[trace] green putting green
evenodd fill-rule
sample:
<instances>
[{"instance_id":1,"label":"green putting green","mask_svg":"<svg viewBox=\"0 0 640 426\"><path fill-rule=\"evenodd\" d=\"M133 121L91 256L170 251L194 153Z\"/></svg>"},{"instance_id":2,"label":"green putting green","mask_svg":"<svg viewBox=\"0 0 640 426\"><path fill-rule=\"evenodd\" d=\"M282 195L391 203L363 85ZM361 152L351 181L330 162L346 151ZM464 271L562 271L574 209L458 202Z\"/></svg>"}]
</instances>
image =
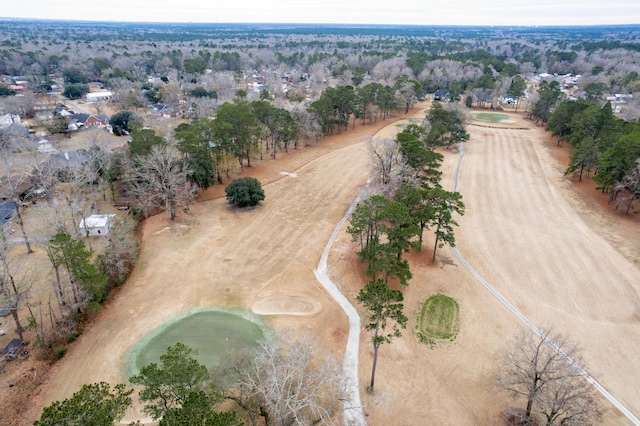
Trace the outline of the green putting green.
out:
<instances>
[{"instance_id":1,"label":"green putting green","mask_svg":"<svg viewBox=\"0 0 640 426\"><path fill-rule=\"evenodd\" d=\"M141 368L153 362L158 363L161 355L165 353L168 347L180 342L198 351L197 360L208 368L215 367L223 356L231 350L257 346L257 342L269 334L269 329L256 317L247 312L216 309L190 311L166 323L144 338L132 352L128 360L128 370L131 375L138 374Z\"/></svg>"},{"instance_id":2,"label":"green putting green","mask_svg":"<svg viewBox=\"0 0 640 426\"><path fill-rule=\"evenodd\" d=\"M459 305L455 300L447 296L441 294L437 294L428 298L423 305L418 320L418 336L421 341L427 343L434 344L436 340L454 340L458 332L459 322Z\"/></svg>"},{"instance_id":3,"label":"green putting green","mask_svg":"<svg viewBox=\"0 0 640 426\"><path fill-rule=\"evenodd\" d=\"M486 122L493 123L498 123L512 119L508 115L499 113L479 112L481 113L475 113L472 115L473 119Z\"/></svg>"}]
</instances>

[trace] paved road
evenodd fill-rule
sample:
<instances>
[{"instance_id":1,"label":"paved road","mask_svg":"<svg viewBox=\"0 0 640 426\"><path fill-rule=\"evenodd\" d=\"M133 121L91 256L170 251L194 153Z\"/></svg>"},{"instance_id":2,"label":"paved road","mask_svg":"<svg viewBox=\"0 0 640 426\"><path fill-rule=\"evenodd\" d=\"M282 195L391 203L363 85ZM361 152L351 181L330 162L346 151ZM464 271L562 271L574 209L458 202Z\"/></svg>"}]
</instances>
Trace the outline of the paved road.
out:
<instances>
[{"instance_id":1,"label":"paved road","mask_svg":"<svg viewBox=\"0 0 640 426\"><path fill-rule=\"evenodd\" d=\"M77 113L93 114L90 112L86 111L83 107L79 106L77 101L71 101L65 97L58 93L50 93L50 96L54 97L56 99L61 103L70 105L71 106L73 111Z\"/></svg>"}]
</instances>

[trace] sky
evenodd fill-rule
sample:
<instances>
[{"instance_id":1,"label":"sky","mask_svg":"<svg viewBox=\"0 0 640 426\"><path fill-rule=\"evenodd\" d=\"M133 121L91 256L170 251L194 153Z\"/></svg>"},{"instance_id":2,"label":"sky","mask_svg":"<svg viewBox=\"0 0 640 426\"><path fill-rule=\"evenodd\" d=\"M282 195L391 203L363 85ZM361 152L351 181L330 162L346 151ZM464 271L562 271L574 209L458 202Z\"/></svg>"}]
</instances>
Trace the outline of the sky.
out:
<instances>
[{"instance_id":1,"label":"sky","mask_svg":"<svg viewBox=\"0 0 640 426\"><path fill-rule=\"evenodd\" d=\"M114 0L84 3L73 0L22 0L0 8L0 17L13 18L62 19L107 21L243 23L325 23L431 25L536 25L545 26L633 24L640 24L640 0L490 0L486 1L474 0L235 0Z\"/></svg>"}]
</instances>

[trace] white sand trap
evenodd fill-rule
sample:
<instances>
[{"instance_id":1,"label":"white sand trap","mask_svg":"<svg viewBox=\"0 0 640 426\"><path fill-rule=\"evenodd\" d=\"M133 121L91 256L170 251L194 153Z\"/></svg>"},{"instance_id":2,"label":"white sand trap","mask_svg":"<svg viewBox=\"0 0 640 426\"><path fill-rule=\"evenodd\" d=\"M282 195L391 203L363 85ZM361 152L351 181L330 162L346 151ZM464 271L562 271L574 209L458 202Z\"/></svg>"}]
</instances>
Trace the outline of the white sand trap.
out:
<instances>
[{"instance_id":1,"label":"white sand trap","mask_svg":"<svg viewBox=\"0 0 640 426\"><path fill-rule=\"evenodd\" d=\"M293 178L297 178L299 177L298 173L295 172L291 173L285 171L281 171L278 173L282 176L288 176Z\"/></svg>"},{"instance_id":2,"label":"white sand trap","mask_svg":"<svg viewBox=\"0 0 640 426\"><path fill-rule=\"evenodd\" d=\"M252 310L255 314L264 315L312 315L320 311L321 305L319 302L313 299L305 297L293 296L277 295L263 298L254 303Z\"/></svg>"}]
</instances>

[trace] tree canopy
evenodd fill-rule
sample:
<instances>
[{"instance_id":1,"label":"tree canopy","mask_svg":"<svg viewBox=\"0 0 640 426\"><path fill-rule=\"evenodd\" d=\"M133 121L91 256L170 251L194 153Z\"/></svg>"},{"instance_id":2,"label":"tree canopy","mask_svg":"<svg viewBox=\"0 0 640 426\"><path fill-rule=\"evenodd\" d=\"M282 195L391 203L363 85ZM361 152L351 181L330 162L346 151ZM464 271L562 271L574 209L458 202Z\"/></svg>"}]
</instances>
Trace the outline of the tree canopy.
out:
<instances>
[{"instance_id":1,"label":"tree canopy","mask_svg":"<svg viewBox=\"0 0 640 426\"><path fill-rule=\"evenodd\" d=\"M71 84L66 86L62 94L69 99L73 100L81 98L86 95L89 91L89 87L85 85L81 84Z\"/></svg>"},{"instance_id":2,"label":"tree canopy","mask_svg":"<svg viewBox=\"0 0 640 426\"><path fill-rule=\"evenodd\" d=\"M401 336L400 328L405 328L408 320L403 311L403 294L398 290L391 289L387 283L381 279L375 279L368 282L358 295L357 300L367 308L369 315L368 321L365 325L366 329L374 332L372 339L374 351L374 357L369 389L373 394L374 388L378 351L381 344L386 343L391 343L393 339ZM388 322L392 322L390 331L386 329Z\"/></svg>"},{"instance_id":3,"label":"tree canopy","mask_svg":"<svg viewBox=\"0 0 640 426\"><path fill-rule=\"evenodd\" d=\"M242 178L235 179L229 184L225 188L226 197L229 203L238 207L256 206L261 201L265 199L265 195L261 185L257 179L250 177L240 177Z\"/></svg>"},{"instance_id":4,"label":"tree canopy","mask_svg":"<svg viewBox=\"0 0 640 426\"><path fill-rule=\"evenodd\" d=\"M194 357L197 351L179 342L167 349L167 352L160 357L160 365L152 363L142 368L140 373L130 378L130 383L145 386L139 393L140 400L145 403L144 412L156 419L160 419L166 413L184 406L193 392L200 391L205 382L209 377L206 367L200 364Z\"/></svg>"},{"instance_id":5,"label":"tree canopy","mask_svg":"<svg viewBox=\"0 0 640 426\"><path fill-rule=\"evenodd\" d=\"M576 364L581 361L579 349L568 338L549 329L543 329L539 335L530 330L523 331L513 339L512 346L506 349L503 358L503 365L497 377L499 386L515 399L524 401L524 409L507 409L508 416L525 424L538 424L543 418L547 425L583 425L598 424L602 413L595 394L595 388L583 376Z\"/></svg>"},{"instance_id":6,"label":"tree canopy","mask_svg":"<svg viewBox=\"0 0 640 426\"><path fill-rule=\"evenodd\" d=\"M134 113L126 110L122 110L112 115L110 119L110 123L113 128L113 133L119 136L131 132L131 124L136 121L136 117Z\"/></svg>"},{"instance_id":7,"label":"tree canopy","mask_svg":"<svg viewBox=\"0 0 640 426\"><path fill-rule=\"evenodd\" d=\"M116 420L120 420L131 403L132 389L128 389L122 384L117 385L112 389L107 382L98 383L85 385L71 397L62 401L56 401L43 409L40 419L34 422L34 426L83 426L87 425L104 426L112 426Z\"/></svg>"}]
</instances>

